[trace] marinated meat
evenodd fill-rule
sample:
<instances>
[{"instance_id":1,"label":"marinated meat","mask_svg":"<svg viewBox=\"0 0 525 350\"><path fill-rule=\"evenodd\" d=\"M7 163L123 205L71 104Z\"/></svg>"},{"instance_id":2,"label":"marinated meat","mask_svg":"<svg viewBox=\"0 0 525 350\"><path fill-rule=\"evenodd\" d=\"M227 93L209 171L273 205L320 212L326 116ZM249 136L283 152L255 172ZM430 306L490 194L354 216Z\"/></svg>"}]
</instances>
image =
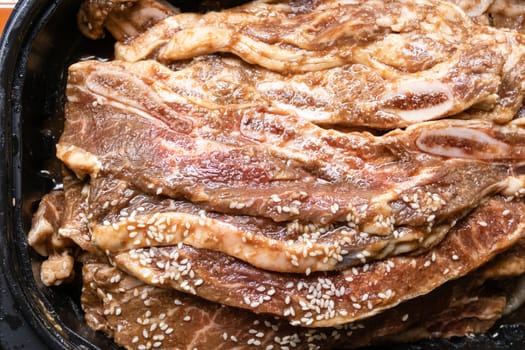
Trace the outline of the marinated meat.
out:
<instances>
[{"instance_id":1,"label":"marinated meat","mask_svg":"<svg viewBox=\"0 0 525 350\"><path fill-rule=\"evenodd\" d=\"M149 286L98 259L85 258L83 273L85 288L82 295L83 306L86 312L86 318L91 327L112 335L118 342L130 350L149 343L162 348L192 349L196 347L206 349L265 348L290 346L297 349L350 349L372 344L380 344L435 337L448 337L473 332L483 332L495 323L511 299L502 289L482 287L470 288L471 282L468 277L448 284L431 293L402 304L371 318L334 328L305 328L291 325L283 319L255 314L246 311L209 302L188 294L173 290Z\"/></svg>"},{"instance_id":2,"label":"marinated meat","mask_svg":"<svg viewBox=\"0 0 525 350\"><path fill-rule=\"evenodd\" d=\"M291 243L266 238L282 230L282 226L264 236L257 232L223 226L220 218L207 223L216 229L204 229L192 243L200 247L222 249L259 267L280 271L299 272L334 269L401 252L425 250L440 241L452 225L488 196L501 191L513 193L519 190L524 178L516 176L514 169L525 160L522 150L525 133L517 129L509 129L478 121L443 121L423 124L377 137L364 133L347 133L322 129L295 116L258 108L237 108L209 111L195 105L161 84L162 80L146 78L141 64L136 75L133 64L88 61L74 65L70 72L65 128L57 147L57 156L78 175L88 174L92 177L110 175L121 178L145 193L186 199L200 206L201 210L229 214L257 216L279 222L293 222L292 230L298 235ZM149 245L144 229L128 229L128 218L94 230L102 249L113 251L129 248L132 241L141 240L138 246ZM205 211L201 216L167 212L136 218L143 221L172 220L176 228L157 242L165 245L181 242L185 225L205 227L198 222L206 219ZM267 259L272 266L250 257L255 249L262 249L273 254L286 254L288 263L278 266L284 259ZM124 240L132 232L139 235L132 240ZM224 234L229 237L228 244L222 243ZM303 229L304 225L313 225L306 233ZM327 244L315 239L321 235ZM356 238L360 233L365 239Z\"/></svg>"},{"instance_id":3,"label":"marinated meat","mask_svg":"<svg viewBox=\"0 0 525 350\"><path fill-rule=\"evenodd\" d=\"M496 253L510 246L522 236L522 218L518 216L524 209L522 203L506 203L502 199L490 201L468 217L464 223L456 225L443 242L424 256L395 258L327 275L313 274L309 276L283 275L262 271L224 255L180 245L161 248L148 248L134 249L114 255L112 259L117 265L152 285L169 286L225 304L252 309L259 313L274 313L299 323L305 322L307 326L319 325L326 326L358 319L374 314L382 309L394 306L403 300L425 293L450 279L456 278L487 261ZM311 299L312 287L327 285L326 296L327 304L318 305L317 299ZM136 205L155 212L164 212L151 201L141 200ZM125 193L130 191L114 182L105 188L119 188ZM124 199L129 196L113 192L112 198ZM240 288L244 280L258 281ZM413 276L415 280L407 282L407 276ZM369 285L363 281L380 281ZM270 259L259 253L259 259ZM315 313L316 320L307 317ZM105 206L99 202L95 205L100 208ZM364 294L368 296L364 302L361 298ZM107 194L102 185L101 193ZM471 254L474 246L477 254ZM112 207L120 208L116 203Z\"/></svg>"},{"instance_id":4,"label":"marinated meat","mask_svg":"<svg viewBox=\"0 0 525 350\"><path fill-rule=\"evenodd\" d=\"M356 1L348 2L329 0L330 1L257 2L236 8L202 15L182 14L162 21L129 44L117 44L116 51L117 58L136 61L147 57L157 50L160 60L177 60L220 51L233 52L249 63L260 65L275 71L300 72L325 69L367 58L366 46L382 40L394 33L403 34L415 33L424 36L430 32L434 34L437 42L443 44L448 40L457 45L462 43L461 36L472 32L472 23L460 10L443 2L424 2L400 1L385 3L378 1ZM438 54L429 58L433 65L445 61L447 56ZM420 63L416 61L418 56L409 61L415 69ZM456 35L447 35L447 28L452 32L453 27ZM439 17L439 21L431 20Z\"/></svg>"},{"instance_id":5,"label":"marinated meat","mask_svg":"<svg viewBox=\"0 0 525 350\"><path fill-rule=\"evenodd\" d=\"M522 104L524 89L521 84L525 76L525 59L524 42L521 36L474 24L458 8L442 2L426 2L398 1L394 2L368 1L345 2L334 0L330 1L299 1L287 3L268 3L260 2L220 12L211 12L203 15L179 14L163 20L130 42L116 44L116 55L118 59L134 62L146 58L155 58L165 63L215 52L231 52L248 62L284 74L284 78L277 77L267 82L250 81L261 79L257 76L243 83L267 92L280 105L293 110L315 122L387 129L445 117L469 110L464 117L492 119L501 123L511 120ZM335 89L340 85L351 86L362 80L371 82L345 91L342 96L332 93L327 85ZM252 68L262 72L262 76L271 76L264 69ZM289 77L290 72L307 74Z\"/></svg>"},{"instance_id":6,"label":"marinated meat","mask_svg":"<svg viewBox=\"0 0 525 350\"><path fill-rule=\"evenodd\" d=\"M133 73L143 79L149 79L153 76L178 95L181 101L186 100L197 108L205 108L213 110L267 106L321 125L344 125L356 127L372 127L382 129L401 127L442 116L444 110L451 108L456 112L460 112L475 104L486 109L494 111L486 119L502 119L502 106L495 97L501 81L485 71L479 74L468 74L463 77L465 81L444 84L436 80L407 78L391 80L382 78L376 71L362 64L347 65L323 71L287 76L244 64L237 59L208 56L197 60L179 70L174 71L154 61L140 61L132 65L121 63L122 67L132 67ZM483 112L471 110L467 116L473 116ZM511 118L516 112L514 105L509 112ZM472 92L460 96L459 90ZM477 61L486 59L478 56ZM419 101L417 105L409 102Z\"/></svg>"},{"instance_id":7,"label":"marinated meat","mask_svg":"<svg viewBox=\"0 0 525 350\"><path fill-rule=\"evenodd\" d=\"M117 254L111 258L118 266L151 285L168 286L224 304L249 309L259 313L270 313L289 319L295 324L311 327L333 326L353 321L376 314L401 302L429 292L445 282L462 276L485 263L497 254L513 245L524 234L521 214L511 220L501 214L505 209L517 214L524 209L522 203L506 203L500 199L492 199L463 221L457 224L440 244L430 252L413 257L396 257L326 275L319 273L308 276L280 274L262 270L215 252L198 251L188 246L178 246L143 248ZM247 284L242 281L257 281L253 284ZM361 299L363 295L369 296L365 301Z\"/></svg>"},{"instance_id":8,"label":"marinated meat","mask_svg":"<svg viewBox=\"0 0 525 350\"><path fill-rule=\"evenodd\" d=\"M61 191L54 191L44 196L40 202L37 212L34 215L31 228L28 234L28 242L41 256L48 256L68 246L69 242L58 235L58 230L61 224L62 213L64 206L64 193Z\"/></svg>"},{"instance_id":9,"label":"marinated meat","mask_svg":"<svg viewBox=\"0 0 525 350\"><path fill-rule=\"evenodd\" d=\"M150 285L170 287L223 304L252 310L258 313L274 314L304 326L334 326L368 317L408 299L423 295L449 280L460 277L488 261L496 254L510 247L523 236L524 219L521 215L525 209L522 202L508 202L503 198L491 199L461 222L455 225L443 241L430 252L414 257L393 258L329 274L313 273L308 276L273 273L259 269L223 254L181 244L209 233L207 228L195 229L179 223L186 233L182 236L188 240L168 242L166 247L153 247L170 235L164 226L169 225L171 216L164 220L162 214L174 211L181 215L189 212L206 221L192 205L167 199L152 199L137 193L124 186L122 181L102 179L91 182L90 205L93 209L93 216L96 221L107 221L112 216L121 219L101 225L107 229L101 233L98 225L78 235L83 237L93 231L93 237L86 240L105 251L116 265ZM277 265L289 256L284 253L271 255L264 249L254 251L238 247L239 251L255 260ZM231 226L263 231L267 228L264 221L247 218L225 218ZM110 248L98 245L102 239L113 239L131 243L121 252L110 255ZM123 237L114 234L121 225L134 227L135 235ZM65 182L65 192L81 191L76 183ZM229 231L223 229L225 233L219 241L231 242L233 238ZM141 221L140 216L149 212L156 213L147 221ZM136 241L142 225L147 231L142 240ZM147 244L145 248L131 249L136 242ZM236 245L224 246L232 249L234 257ZM491 275L506 275L501 271ZM519 254L518 245L513 251ZM242 281L253 281L247 285Z\"/></svg>"},{"instance_id":10,"label":"marinated meat","mask_svg":"<svg viewBox=\"0 0 525 350\"><path fill-rule=\"evenodd\" d=\"M77 20L79 28L83 35L91 39L99 39L104 37L104 24L109 14L116 12L124 11L128 8L134 6L138 0L126 0L108 1L88 0L82 2L80 9L77 16Z\"/></svg>"},{"instance_id":11,"label":"marinated meat","mask_svg":"<svg viewBox=\"0 0 525 350\"><path fill-rule=\"evenodd\" d=\"M47 257L46 261L42 263L40 271L40 280L47 286L59 285L66 281L70 280L73 275L73 266L74 260L72 255L75 245L70 238L60 234L59 230L63 223L64 213L64 209L66 204L63 191L53 191L42 198L37 211L34 216L31 228L28 234L28 242L39 254Z\"/></svg>"},{"instance_id":12,"label":"marinated meat","mask_svg":"<svg viewBox=\"0 0 525 350\"><path fill-rule=\"evenodd\" d=\"M79 247L83 250L95 254L100 252L97 247L93 245L89 225L90 212L88 207L89 205L89 195L90 189L89 184L81 182L70 170L64 169L63 174L63 184L65 201L63 214L58 232L58 236L67 238L71 240Z\"/></svg>"},{"instance_id":13,"label":"marinated meat","mask_svg":"<svg viewBox=\"0 0 525 350\"><path fill-rule=\"evenodd\" d=\"M79 28L84 35L91 39L99 39L105 36L104 28L108 30L114 38L121 41L125 41L133 38L137 36L145 30L161 20L178 12L178 10L165 1L159 0L113 0L109 1L99 0L87 0L82 2L77 18Z\"/></svg>"},{"instance_id":14,"label":"marinated meat","mask_svg":"<svg viewBox=\"0 0 525 350\"><path fill-rule=\"evenodd\" d=\"M219 12L181 13L166 3L149 0L109 1L85 0L78 16L80 29L89 37L101 37L106 29L116 40L116 61L84 61L70 66L64 131L57 145L57 157L64 162L63 189L43 197L27 239L45 259L40 267L43 284L57 285L73 279L75 259L83 264L82 304L88 325L113 337L116 343L130 349L164 348L185 349L275 348L338 349L482 332L525 302L525 131L523 127L525 79L525 38L515 30L494 27L519 28L521 5L510 1L449 1L354 1L326 0L258 1Z\"/></svg>"}]
</instances>

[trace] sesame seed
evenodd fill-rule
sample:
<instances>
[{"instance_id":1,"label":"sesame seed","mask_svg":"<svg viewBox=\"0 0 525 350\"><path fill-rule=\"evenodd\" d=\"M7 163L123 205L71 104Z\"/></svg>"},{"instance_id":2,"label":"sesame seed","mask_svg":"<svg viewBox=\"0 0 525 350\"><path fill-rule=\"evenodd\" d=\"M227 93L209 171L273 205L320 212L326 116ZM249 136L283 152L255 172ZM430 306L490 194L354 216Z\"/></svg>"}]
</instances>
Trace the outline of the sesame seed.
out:
<instances>
[{"instance_id":1,"label":"sesame seed","mask_svg":"<svg viewBox=\"0 0 525 350\"><path fill-rule=\"evenodd\" d=\"M270 197L273 202L277 202L275 203L281 202L281 198L276 194L272 194Z\"/></svg>"},{"instance_id":2,"label":"sesame seed","mask_svg":"<svg viewBox=\"0 0 525 350\"><path fill-rule=\"evenodd\" d=\"M187 322L191 320L191 316L188 315L184 317L183 320Z\"/></svg>"},{"instance_id":3,"label":"sesame seed","mask_svg":"<svg viewBox=\"0 0 525 350\"><path fill-rule=\"evenodd\" d=\"M409 315L408 314L404 314L402 317L402 321L405 322L408 320Z\"/></svg>"},{"instance_id":4,"label":"sesame seed","mask_svg":"<svg viewBox=\"0 0 525 350\"><path fill-rule=\"evenodd\" d=\"M456 261L460 259L459 258L458 255L454 254L453 256L452 254L452 260Z\"/></svg>"}]
</instances>

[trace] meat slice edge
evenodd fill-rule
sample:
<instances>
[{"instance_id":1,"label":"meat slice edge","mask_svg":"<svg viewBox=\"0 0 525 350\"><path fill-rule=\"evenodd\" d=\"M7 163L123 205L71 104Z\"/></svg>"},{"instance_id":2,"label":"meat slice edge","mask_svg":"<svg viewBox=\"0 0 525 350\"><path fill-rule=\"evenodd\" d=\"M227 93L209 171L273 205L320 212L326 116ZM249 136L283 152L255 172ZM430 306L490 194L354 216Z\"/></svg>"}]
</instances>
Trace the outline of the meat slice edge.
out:
<instances>
[{"instance_id":1,"label":"meat slice edge","mask_svg":"<svg viewBox=\"0 0 525 350\"><path fill-rule=\"evenodd\" d=\"M289 319L294 324L311 327L332 326L350 322L374 315L401 302L427 293L449 280L458 278L477 268L511 246L523 236L524 222L522 215L524 203L506 201L501 198L494 198L479 208L453 228L442 242L429 252L413 257L396 257L330 274L317 273L306 276L278 274L261 270L217 252L198 250L182 245L170 247L139 249L117 254L111 258L122 269L151 285L170 287L200 296L219 303L252 310L257 313L268 313ZM244 281L257 281L257 285L247 285ZM511 214L502 216L504 210L510 210ZM368 298L364 300L359 299L366 294Z\"/></svg>"}]
</instances>

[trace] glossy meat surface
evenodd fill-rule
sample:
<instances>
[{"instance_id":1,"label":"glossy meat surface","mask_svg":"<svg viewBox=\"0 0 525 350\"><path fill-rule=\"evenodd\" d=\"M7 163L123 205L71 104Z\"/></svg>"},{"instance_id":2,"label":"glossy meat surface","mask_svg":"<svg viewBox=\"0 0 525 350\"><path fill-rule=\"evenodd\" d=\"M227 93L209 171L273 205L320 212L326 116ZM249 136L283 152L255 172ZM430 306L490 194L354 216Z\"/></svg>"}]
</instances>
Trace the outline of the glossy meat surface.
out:
<instances>
[{"instance_id":1,"label":"glossy meat surface","mask_svg":"<svg viewBox=\"0 0 525 350\"><path fill-rule=\"evenodd\" d=\"M115 61L87 60L71 65L66 89L65 124L57 148L57 157L64 163L63 188L42 198L27 240L44 257L40 278L48 287L72 280L75 260L83 265L82 305L88 325L113 337L116 343L130 349L166 348L181 349L342 349L483 332L525 302L525 172L525 139L523 98L525 91L525 39L520 32L521 4L507 0L424 1L328 0L257 1L219 11L182 13L166 3L152 0L107 1L85 0L78 16L79 28L91 39L109 33L116 39Z\"/></svg>"},{"instance_id":2,"label":"glossy meat surface","mask_svg":"<svg viewBox=\"0 0 525 350\"><path fill-rule=\"evenodd\" d=\"M262 268L286 272L301 272L341 268L364 261L412 251L424 251L439 242L454 223L491 194L511 192L524 180L513 171L525 158L523 151L525 135L521 130L497 127L490 123L477 121L441 121L418 125L381 136L363 133L326 130L292 115L258 107L207 110L176 93L160 79L153 80L143 70L144 66L117 62L105 63L90 61L71 66L65 129L57 146L57 156L78 175L88 174L92 177L110 175L125 180L143 192L191 201L205 211L267 218L277 223L288 223L286 230L295 232L296 238L285 244L242 229L220 227L220 220L198 225L207 215L155 214L158 218L140 217L142 221L172 220L177 227L166 235L182 235L185 226L200 226L203 232L193 243L200 247L225 250L228 246L202 242L227 232L231 240L229 253ZM100 239L101 248L112 251L131 248L122 238L133 232L124 218L117 236L101 232L98 236L112 237L113 242ZM288 256L272 266L250 259L251 251L257 247ZM159 241L165 245L182 241L173 237L173 241ZM304 225L312 225L305 232ZM139 246L148 246L145 240Z\"/></svg>"}]
</instances>

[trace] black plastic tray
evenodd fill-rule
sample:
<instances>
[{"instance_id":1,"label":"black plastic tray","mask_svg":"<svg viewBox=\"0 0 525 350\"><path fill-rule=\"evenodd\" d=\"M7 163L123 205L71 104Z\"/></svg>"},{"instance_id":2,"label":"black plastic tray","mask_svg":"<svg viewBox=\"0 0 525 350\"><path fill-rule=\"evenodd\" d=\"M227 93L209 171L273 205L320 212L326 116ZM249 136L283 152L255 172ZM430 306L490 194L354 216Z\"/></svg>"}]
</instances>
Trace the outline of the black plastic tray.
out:
<instances>
[{"instance_id":1,"label":"black plastic tray","mask_svg":"<svg viewBox=\"0 0 525 350\"><path fill-rule=\"evenodd\" d=\"M63 119L64 90L67 65L91 54L102 58L113 50L111 40L92 42L83 38L76 28L75 16L80 1L66 0L23 0L18 3L2 37L0 56L0 244L0 348L11 349L119 349L112 341L101 333L93 331L85 324L79 302L80 285L76 284L53 288L46 288L39 283L38 272L41 259L26 244L26 234L30 225L31 217L41 196L52 189L59 178L58 164L54 156L56 140L60 132ZM525 330L520 324L511 323L497 327L487 335L446 340L423 341L416 344L395 346L399 349L525 349ZM181 2L177 5L198 7L198 2ZM210 4L219 2L206 1Z\"/></svg>"}]
</instances>

